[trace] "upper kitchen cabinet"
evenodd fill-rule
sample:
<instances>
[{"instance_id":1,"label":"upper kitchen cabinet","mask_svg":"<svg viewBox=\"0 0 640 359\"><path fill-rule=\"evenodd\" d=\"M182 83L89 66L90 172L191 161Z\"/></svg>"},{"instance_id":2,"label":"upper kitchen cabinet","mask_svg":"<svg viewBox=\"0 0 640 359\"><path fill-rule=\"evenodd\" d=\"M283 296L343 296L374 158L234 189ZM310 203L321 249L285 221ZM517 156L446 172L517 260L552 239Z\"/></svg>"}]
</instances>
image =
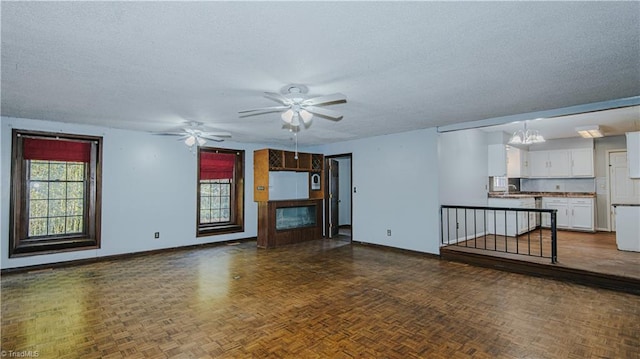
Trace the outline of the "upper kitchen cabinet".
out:
<instances>
[{"instance_id":1,"label":"upper kitchen cabinet","mask_svg":"<svg viewBox=\"0 0 640 359\"><path fill-rule=\"evenodd\" d=\"M530 172L529 178L547 178L570 177L570 156L568 151L564 150L552 150L550 151L533 151L529 152Z\"/></svg>"},{"instance_id":2,"label":"upper kitchen cabinet","mask_svg":"<svg viewBox=\"0 0 640 359\"><path fill-rule=\"evenodd\" d=\"M594 177L594 153L592 148L581 148L579 149L539 151L533 151L529 152L530 178L561 178L584 177Z\"/></svg>"},{"instance_id":3,"label":"upper kitchen cabinet","mask_svg":"<svg viewBox=\"0 0 640 359\"><path fill-rule=\"evenodd\" d=\"M627 151L628 169L630 178L640 178L640 132L631 132L627 133L626 132Z\"/></svg>"},{"instance_id":4,"label":"upper kitchen cabinet","mask_svg":"<svg viewBox=\"0 0 640 359\"><path fill-rule=\"evenodd\" d=\"M509 146L502 144L493 144L488 146L488 176L497 177L503 177L505 176L515 178L527 177L528 173L527 151L521 150L515 147Z\"/></svg>"},{"instance_id":5,"label":"upper kitchen cabinet","mask_svg":"<svg viewBox=\"0 0 640 359\"><path fill-rule=\"evenodd\" d=\"M507 172L507 163L506 146L503 144L493 144L488 146L488 176L497 177L502 177L506 176Z\"/></svg>"},{"instance_id":6,"label":"upper kitchen cabinet","mask_svg":"<svg viewBox=\"0 0 640 359\"><path fill-rule=\"evenodd\" d=\"M528 161L528 152L515 147L510 146L506 146L507 154L507 176L513 178L526 178L529 176Z\"/></svg>"},{"instance_id":7,"label":"upper kitchen cabinet","mask_svg":"<svg viewBox=\"0 0 640 359\"><path fill-rule=\"evenodd\" d=\"M594 168L594 150L590 148L585 148L583 149L574 149L570 150L571 160L571 177L595 177Z\"/></svg>"}]
</instances>

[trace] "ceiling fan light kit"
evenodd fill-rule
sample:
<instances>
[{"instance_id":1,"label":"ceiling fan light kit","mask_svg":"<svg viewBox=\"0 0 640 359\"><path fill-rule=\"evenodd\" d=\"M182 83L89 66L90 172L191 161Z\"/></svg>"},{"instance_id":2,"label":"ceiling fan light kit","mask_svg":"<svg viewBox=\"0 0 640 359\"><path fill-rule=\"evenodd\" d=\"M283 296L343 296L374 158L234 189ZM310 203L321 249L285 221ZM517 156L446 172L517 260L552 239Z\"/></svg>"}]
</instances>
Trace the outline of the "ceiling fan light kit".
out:
<instances>
[{"instance_id":1,"label":"ceiling fan light kit","mask_svg":"<svg viewBox=\"0 0 640 359\"><path fill-rule=\"evenodd\" d=\"M210 130L205 127L202 122L192 121L185 121L183 126L177 130L164 132L157 132L153 134L159 135L180 136L179 141L184 141L185 145L192 149L194 145L201 146L206 144L208 140L219 142L224 141L225 138L230 138L231 134L227 132L223 132L215 130Z\"/></svg>"},{"instance_id":2,"label":"ceiling fan light kit","mask_svg":"<svg viewBox=\"0 0 640 359\"><path fill-rule=\"evenodd\" d=\"M304 85L296 84L292 84L282 87L279 93L269 92L265 92L265 97L280 103L282 105L241 111L239 113L243 116L249 116L282 111L280 117L288 126L289 130L294 131L298 131L303 123L305 127L309 127L314 115L334 120L340 120L343 116L336 111L323 107L328 105L342 103L346 103L346 95L339 93L317 97L307 98L306 94L309 89Z\"/></svg>"}]
</instances>

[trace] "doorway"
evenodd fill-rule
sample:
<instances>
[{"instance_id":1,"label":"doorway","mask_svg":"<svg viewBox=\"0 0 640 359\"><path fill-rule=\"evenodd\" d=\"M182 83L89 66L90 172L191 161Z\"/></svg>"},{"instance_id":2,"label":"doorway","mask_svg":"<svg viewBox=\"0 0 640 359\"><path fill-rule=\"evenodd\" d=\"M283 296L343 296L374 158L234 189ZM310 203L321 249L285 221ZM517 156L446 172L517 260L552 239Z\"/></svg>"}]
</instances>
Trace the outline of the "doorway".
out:
<instances>
[{"instance_id":1,"label":"doorway","mask_svg":"<svg viewBox=\"0 0 640 359\"><path fill-rule=\"evenodd\" d=\"M328 238L351 241L353 237L352 214L352 156L350 153L328 156L325 157L325 176L327 183L327 188L325 200L325 233Z\"/></svg>"}]
</instances>

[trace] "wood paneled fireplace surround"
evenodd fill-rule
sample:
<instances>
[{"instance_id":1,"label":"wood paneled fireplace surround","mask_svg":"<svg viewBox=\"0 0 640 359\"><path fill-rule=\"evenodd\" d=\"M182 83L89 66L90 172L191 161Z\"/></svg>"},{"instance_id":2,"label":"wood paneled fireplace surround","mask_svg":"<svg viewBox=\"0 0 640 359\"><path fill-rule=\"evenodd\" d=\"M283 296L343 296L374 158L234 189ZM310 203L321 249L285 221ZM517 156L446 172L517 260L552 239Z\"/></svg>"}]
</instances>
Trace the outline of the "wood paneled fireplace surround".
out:
<instances>
[{"instance_id":1,"label":"wood paneled fireplace surround","mask_svg":"<svg viewBox=\"0 0 640 359\"><path fill-rule=\"evenodd\" d=\"M258 234L257 245L261 248L271 248L321 238L323 221L322 220L324 192L324 158L323 154L299 153L274 149L262 149L254 151L254 201L258 202ZM305 172L309 173L309 198L285 200L269 200L269 171L282 171Z\"/></svg>"}]
</instances>

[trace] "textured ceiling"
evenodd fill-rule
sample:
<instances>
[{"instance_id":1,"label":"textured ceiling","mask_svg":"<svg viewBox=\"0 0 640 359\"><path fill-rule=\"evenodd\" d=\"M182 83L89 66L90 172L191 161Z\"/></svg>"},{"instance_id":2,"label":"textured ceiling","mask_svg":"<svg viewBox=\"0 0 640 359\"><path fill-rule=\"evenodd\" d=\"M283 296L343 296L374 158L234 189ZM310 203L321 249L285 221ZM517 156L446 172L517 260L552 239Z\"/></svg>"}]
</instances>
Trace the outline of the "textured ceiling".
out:
<instances>
[{"instance_id":1,"label":"textured ceiling","mask_svg":"<svg viewBox=\"0 0 640 359\"><path fill-rule=\"evenodd\" d=\"M191 119L233 134L234 142L287 143L290 137L277 113L240 118L237 111L277 104L262 96L264 91L276 92L289 83L307 84L310 96L344 92L349 101L330 107L345 114L339 123L316 117L311 127L300 132L301 144L318 144L630 97L640 95L640 2L173 2L1 2L2 72L2 115L150 131L163 131Z\"/></svg>"}]
</instances>

